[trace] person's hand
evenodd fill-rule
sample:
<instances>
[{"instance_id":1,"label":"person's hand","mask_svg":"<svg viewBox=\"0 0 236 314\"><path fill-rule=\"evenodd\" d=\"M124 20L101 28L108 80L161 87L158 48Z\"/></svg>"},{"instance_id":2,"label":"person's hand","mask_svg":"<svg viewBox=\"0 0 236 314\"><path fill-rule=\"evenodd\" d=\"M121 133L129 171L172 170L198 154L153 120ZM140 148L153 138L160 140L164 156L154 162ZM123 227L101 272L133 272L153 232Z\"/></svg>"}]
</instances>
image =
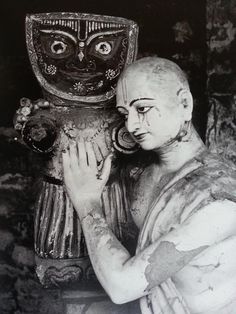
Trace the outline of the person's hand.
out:
<instances>
[{"instance_id":1,"label":"person's hand","mask_svg":"<svg viewBox=\"0 0 236 314\"><path fill-rule=\"evenodd\" d=\"M94 206L100 204L101 195L104 188L109 177L111 166L111 154L107 156L103 163L103 167L100 173L98 172L97 163L93 147L91 142L78 141L71 143L68 149L64 151L62 155L63 161L64 182L66 187L67 192L80 219L81 220L88 215L90 211L95 210Z\"/></svg>"},{"instance_id":2,"label":"person's hand","mask_svg":"<svg viewBox=\"0 0 236 314\"><path fill-rule=\"evenodd\" d=\"M35 101L32 102L29 98L21 98L20 101L20 106L18 110L17 110L13 121L15 129L19 131L21 130L25 122L27 122L31 116L33 114L39 109L46 109L52 107L50 106L54 106L51 103L44 99L39 99Z\"/></svg>"}]
</instances>

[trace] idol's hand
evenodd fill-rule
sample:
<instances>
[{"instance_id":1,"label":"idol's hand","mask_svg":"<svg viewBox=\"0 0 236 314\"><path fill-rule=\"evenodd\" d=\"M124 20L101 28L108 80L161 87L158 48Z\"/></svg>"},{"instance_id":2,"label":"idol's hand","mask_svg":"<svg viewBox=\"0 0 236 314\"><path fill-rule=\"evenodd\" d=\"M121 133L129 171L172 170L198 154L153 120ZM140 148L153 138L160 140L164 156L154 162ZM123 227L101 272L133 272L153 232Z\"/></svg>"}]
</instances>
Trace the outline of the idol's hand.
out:
<instances>
[{"instance_id":1,"label":"idol's hand","mask_svg":"<svg viewBox=\"0 0 236 314\"><path fill-rule=\"evenodd\" d=\"M94 209L94 204L100 204L100 200L102 192L109 177L111 166L111 155L108 155L104 161L102 171L98 173L96 157L91 142L80 141L71 143L69 147L62 155L63 159L64 181L67 192L81 220L91 211Z\"/></svg>"}]
</instances>

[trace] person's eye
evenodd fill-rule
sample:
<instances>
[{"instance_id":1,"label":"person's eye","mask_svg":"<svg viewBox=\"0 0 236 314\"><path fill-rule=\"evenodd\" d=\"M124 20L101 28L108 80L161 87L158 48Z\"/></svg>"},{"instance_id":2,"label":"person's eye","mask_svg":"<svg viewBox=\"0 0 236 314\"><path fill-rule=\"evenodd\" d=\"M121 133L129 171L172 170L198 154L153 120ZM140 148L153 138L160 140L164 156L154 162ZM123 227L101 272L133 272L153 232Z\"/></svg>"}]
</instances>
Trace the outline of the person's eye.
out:
<instances>
[{"instance_id":1,"label":"person's eye","mask_svg":"<svg viewBox=\"0 0 236 314\"><path fill-rule=\"evenodd\" d=\"M142 107L137 107L137 112L140 113L145 113L149 111L152 107L148 106L140 106Z\"/></svg>"}]
</instances>

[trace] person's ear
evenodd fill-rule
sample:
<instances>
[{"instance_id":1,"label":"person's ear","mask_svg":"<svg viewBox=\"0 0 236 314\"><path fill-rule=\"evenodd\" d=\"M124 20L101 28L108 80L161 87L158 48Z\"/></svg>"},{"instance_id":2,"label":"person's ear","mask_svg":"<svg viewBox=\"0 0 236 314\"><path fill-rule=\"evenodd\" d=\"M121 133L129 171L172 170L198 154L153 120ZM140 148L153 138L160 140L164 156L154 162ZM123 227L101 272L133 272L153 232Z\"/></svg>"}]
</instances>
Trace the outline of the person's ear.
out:
<instances>
[{"instance_id":1,"label":"person's ear","mask_svg":"<svg viewBox=\"0 0 236 314\"><path fill-rule=\"evenodd\" d=\"M185 121L190 121L192 118L193 104L193 100L192 95L190 91L186 89L181 89L178 94L178 97L180 101L180 103L183 107L182 106L183 110L184 116Z\"/></svg>"}]
</instances>

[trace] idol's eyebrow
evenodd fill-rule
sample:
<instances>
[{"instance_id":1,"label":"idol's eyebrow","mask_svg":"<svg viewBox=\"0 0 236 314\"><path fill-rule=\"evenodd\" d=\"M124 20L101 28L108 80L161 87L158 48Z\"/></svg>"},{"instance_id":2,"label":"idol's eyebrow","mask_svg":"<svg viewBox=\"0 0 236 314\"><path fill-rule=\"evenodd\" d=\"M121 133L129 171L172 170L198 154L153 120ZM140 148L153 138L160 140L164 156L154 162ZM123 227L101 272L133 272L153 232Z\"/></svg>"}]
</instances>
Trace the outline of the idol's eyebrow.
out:
<instances>
[{"instance_id":1,"label":"idol's eyebrow","mask_svg":"<svg viewBox=\"0 0 236 314\"><path fill-rule=\"evenodd\" d=\"M139 99L135 99L130 102L129 106L131 107L136 101L145 100L154 100L154 98L137 98Z\"/></svg>"},{"instance_id":2,"label":"idol's eyebrow","mask_svg":"<svg viewBox=\"0 0 236 314\"><path fill-rule=\"evenodd\" d=\"M88 45L93 39L97 37L101 36L105 35L104 36L116 34L123 32L125 31L123 30L116 30L112 31L106 31L94 34L90 36L87 40L86 44Z\"/></svg>"},{"instance_id":3,"label":"idol's eyebrow","mask_svg":"<svg viewBox=\"0 0 236 314\"><path fill-rule=\"evenodd\" d=\"M69 38L76 43L76 38L72 35L66 32L60 30L48 29L43 29L45 30L40 30L40 32L45 33L51 34L55 34L62 35Z\"/></svg>"}]
</instances>

